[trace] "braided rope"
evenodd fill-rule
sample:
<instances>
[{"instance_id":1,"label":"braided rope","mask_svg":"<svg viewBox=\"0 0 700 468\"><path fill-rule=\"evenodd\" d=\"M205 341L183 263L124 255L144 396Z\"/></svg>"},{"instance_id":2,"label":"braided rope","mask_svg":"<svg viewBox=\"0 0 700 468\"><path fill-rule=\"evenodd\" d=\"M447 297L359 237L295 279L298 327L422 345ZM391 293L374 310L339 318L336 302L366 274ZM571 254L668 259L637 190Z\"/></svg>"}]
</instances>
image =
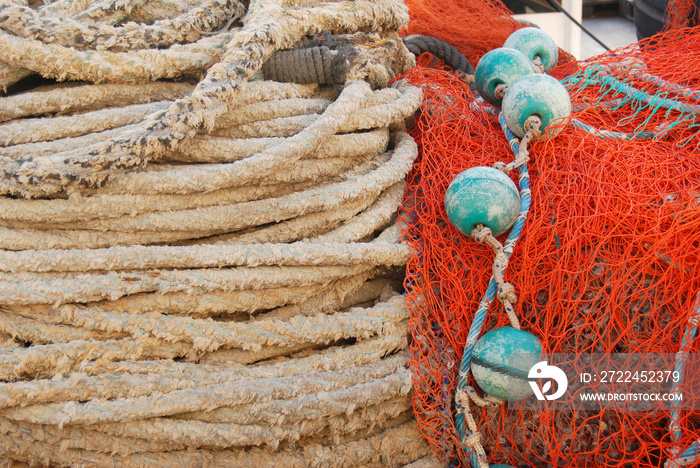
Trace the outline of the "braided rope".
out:
<instances>
[{"instance_id":1,"label":"braided rope","mask_svg":"<svg viewBox=\"0 0 700 468\"><path fill-rule=\"evenodd\" d=\"M32 455L23 459L32 460L56 459L58 463L68 464L77 459L84 460L84 462L108 467L149 465L166 468L176 465L195 466L205 463L224 466L254 466L264 463L271 463L280 467L305 465L311 458L318 463L365 466L382 457L394 460L396 464L408 463L427 454L424 448L418 441L421 437L414 423L399 419L390 419L395 425L381 425L366 439L354 440L350 437L340 437L330 445L322 439L313 441L301 451L297 449L283 449L273 453L259 448L231 450L213 452L206 450L183 450L146 452L127 455L106 454L101 451L92 451L71 447L56 454L53 448L56 445L35 441L46 439L42 435L42 427L32 427L30 431L13 430L1 443L12 455L24 456L23 452L12 441L21 441L32 445ZM387 443L385 441L394 441L399 443Z\"/></svg>"},{"instance_id":2,"label":"braided rope","mask_svg":"<svg viewBox=\"0 0 700 468\"><path fill-rule=\"evenodd\" d=\"M596 84L607 87L616 92L626 95L628 100L635 102L643 103L653 109L663 108L681 113L681 121L692 120L692 116L700 113L700 106L689 104L674 98L669 98L649 93L623 81L616 76L612 71L619 71L628 73L630 77L640 77L644 80L669 92L677 94L682 97L696 99L694 95L689 93L686 89L644 73L637 67L641 65L634 61L631 66L627 63L613 64L606 66L594 64L585 68L580 72L569 77L564 81L568 86ZM578 125L579 127L596 135L601 134L604 138L627 139L632 139L632 137L616 132L588 130L591 127ZM669 128L659 128L652 132L638 132L633 138L652 138L660 136L667 132Z\"/></svg>"},{"instance_id":3,"label":"braided rope","mask_svg":"<svg viewBox=\"0 0 700 468\"><path fill-rule=\"evenodd\" d=\"M244 21L245 32L237 35L229 44L221 62L212 67L191 95L172 104L166 112L146 121L126 138L91 147L89 153L69 157L61 156L59 160L42 164L15 164L6 161L2 165L6 174L14 174L13 178L3 180L0 189L4 193L22 193L26 195L49 195L75 185L92 185L103 183L108 176L127 169L140 166L151 160L155 160L182 140L192 138L198 130L211 127L213 122L228 109L229 104L248 78L261 69L262 63L272 52L275 46L295 43L305 35L323 31L343 28L353 32L363 27L394 29L405 23L407 16L396 17L397 11L390 2L362 2L353 2L352 22L342 20L346 5L342 2L282 15L280 6L254 3ZM181 74L173 64L169 63L168 70ZM5 35L0 34L0 47L4 47ZM6 46L9 50L18 50L9 42ZM31 55L46 56L45 52ZM27 180L36 181L27 186ZM12 63L12 56L5 61ZM33 185L42 180L41 186Z\"/></svg>"},{"instance_id":4,"label":"braided rope","mask_svg":"<svg viewBox=\"0 0 700 468\"><path fill-rule=\"evenodd\" d=\"M139 122L147 116L155 112L161 111L167 107L168 101L145 104L141 104L122 108L101 110L75 116L59 117L52 118L52 125L48 128L44 119L24 119L19 122L10 122L3 125L2 137L0 137L0 146L9 146L70 137L80 136L89 133L125 126Z\"/></svg>"},{"instance_id":5,"label":"braided rope","mask_svg":"<svg viewBox=\"0 0 700 468\"><path fill-rule=\"evenodd\" d=\"M424 52L428 52L449 64L455 72L460 72L464 75L474 75L474 67L456 48L448 43L432 37L416 35L410 35L403 39L406 46L414 55L418 56Z\"/></svg>"},{"instance_id":6,"label":"braided rope","mask_svg":"<svg viewBox=\"0 0 700 468\"><path fill-rule=\"evenodd\" d=\"M193 90L193 86L186 83L148 83L140 85L110 84L98 87L88 85L78 86L63 86L58 89L52 89L26 94L4 97L0 111L0 122L30 116L62 112L71 112L100 109L118 102L123 106L159 101L170 100L182 97Z\"/></svg>"},{"instance_id":7,"label":"braided rope","mask_svg":"<svg viewBox=\"0 0 700 468\"><path fill-rule=\"evenodd\" d=\"M208 69L222 58L223 47L232 40L234 34L227 32L204 38L191 44L174 45L166 49L144 49L131 52L79 51L69 47L48 44L32 39L21 39L0 30L0 46L10 52L2 58L7 68L0 76L5 75L10 77L0 81L4 88L35 71L46 77L61 80L88 81L99 83L130 83L137 84L167 78L174 78Z\"/></svg>"},{"instance_id":8,"label":"braided rope","mask_svg":"<svg viewBox=\"0 0 700 468\"><path fill-rule=\"evenodd\" d=\"M635 133L627 133L595 128L577 119L572 119L571 124L575 127L580 129L598 138L608 139L623 140L623 141L639 139L652 139L657 137L658 135L650 131L642 131Z\"/></svg>"},{"instance_id":9,"label":"braided rope","mask_svg":"<svg viewBox=\"0 0 700 468\"><path fill-rule=\"evenodd\" d=\"M569 84L574 85L581 82L583 87L589 83L593 83L609 87L615 92L624 94L627 98L622 98L603 103L607 107L614 108L629 101L642 103L654 109L663 108L680 112L681 116L674 121L659 125L652 131L640 130L633 133L626 133L595 128L576 119L571 120L573 125L599 138L622 140L647 139L657 139L664 136L679 124L693 121L695 116L700 110L699 106L689 104L673 97L662 97L637 88L620 80L615 74L625 74L632 78L641 80L668 94L675 94L679 97L694 100L700 99L700 93L689 88L672 83L654 75L645 72L646 64L640 59L632 57L618 63L614 62L604 66L596 64L586 68L580 73L574 75L567 80ZM694 137L690 136L686 142Z\"/></svg>"}]
</instances>

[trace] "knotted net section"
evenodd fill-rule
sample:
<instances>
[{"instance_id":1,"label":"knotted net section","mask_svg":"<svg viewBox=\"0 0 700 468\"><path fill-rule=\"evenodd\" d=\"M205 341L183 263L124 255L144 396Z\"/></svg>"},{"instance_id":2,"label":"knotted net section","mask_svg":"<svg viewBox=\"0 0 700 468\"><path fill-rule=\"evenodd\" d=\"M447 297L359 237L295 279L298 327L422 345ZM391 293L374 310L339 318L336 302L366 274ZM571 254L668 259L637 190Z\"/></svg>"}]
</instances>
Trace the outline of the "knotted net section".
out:
<instances>
[{"instance_id":1,"label":"knotted net section","mask_svg":"<svg viewBox=\"0 0 700 468\"><path fill-rule=\"evenodd\" d=\"M694 29L679 29L581 63L561 63L553 73L570 91L574 110L570 124L553 139L528 143L531 209L518 243L509 259L503 281L513 285L518 294L514 308L522 329L536 335L547 353L660 353L697 352L696 328L697 322L700 261L696 247L700 242L699 172L697 127L700 63L693 59L698 51L698 32ZM449 183L465 169L512 160L513 151L490 107L477 104L468 86L456 77L442 71L418 69L408 74L407 81L422 87L426 95L413 133L421 154L408 179L407 198L399 219L416 255L408 262L406 283L412 337L410 365L415 386L414 408L420 429L441 461L452 466L465 466L484 452L492 464L555 467L687 466L695 462L699 437L697 412L670 410L634 413L619 411L518 411L488 402L471 407L477 429L460 440L454 401L463 349L492 275L493 248L462 235L449 224L443 203ZM512 324L501 302L489 302L482 332ZM681 387L689 398L699 382L697 372L686 368ZM464 394L457 403L469 403Z\"/></svg>"}]
</instances>

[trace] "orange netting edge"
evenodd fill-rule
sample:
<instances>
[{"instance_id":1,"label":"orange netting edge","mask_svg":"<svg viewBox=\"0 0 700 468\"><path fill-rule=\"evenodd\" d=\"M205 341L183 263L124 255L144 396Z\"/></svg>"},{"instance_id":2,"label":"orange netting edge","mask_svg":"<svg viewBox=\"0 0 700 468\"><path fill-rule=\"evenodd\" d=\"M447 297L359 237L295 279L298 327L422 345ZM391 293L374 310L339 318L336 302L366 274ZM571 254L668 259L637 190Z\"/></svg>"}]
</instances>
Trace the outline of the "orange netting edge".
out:
<instances>
[{"instance_id":1,"label":"orange netting edge","mask_svg":"<svg viewBox=\"0 0 700 468\"><path fill-rule=\"evenodd\" d=\"M665 13L666 21L663 28L664 31L686 27L697 26L700 9L696 0L669 0Z\"/></svg>"},{"instance_id":2,"label":"orange netting edge","mask_svg":"<svg viewBox=\"0 0 700 468\"><path fill-rule=\"evenodd\" d=\"M625 50L614 51L593 61L560 66L553 74L566 79L576 110L573 116L593 126L633 133L670 125L671 133L659 131L652 141L621 141L599 138L571 127L554 140L536 144L533 149L533 211L507 274L519 292L524 327L541 338L547 351L610 352L677 352L698 288L698 255L691 246L698 247L700 218L696 199L700 176L694 142L695 124L684 112L666 111L616 90L614 84L590 73L594 63L621 82L665 99L677 94L620 65L626 59L643 60L645 73L692 88L700 79L700 64L681 64L678 55L683 48L697 49L697 32L686 30L664 35ZM490 277L490 250L461 236L445 222L443 199L447 184L463 169L513 157L497 123L481 108L468 109L473 100L466 86L445 72L417 69L407 76L412 83L423 86L426 95L420 119L412 131L422 153L411 174L402 218L408 239L418 254L408 266L407 298L413 313L410 325L414 337L412 366L416 390L414 405L422 431L444 463L457 464L466 457L454 429L452 400L457 369L473 312ZM681 415L678 423L684 430L680 440L673 442L668 431L668 415L636 418L617 414L540 414L534 422L521 415L483 409L480 423L493 461L549 466L655 466L700 436L693 413ZM485 330L506 324L504 316L492 309ZM596 307L609 309L592 320L590 311ZM673 201L665 200L667 194L676 194Z\"/></svg>"}]
</instances>

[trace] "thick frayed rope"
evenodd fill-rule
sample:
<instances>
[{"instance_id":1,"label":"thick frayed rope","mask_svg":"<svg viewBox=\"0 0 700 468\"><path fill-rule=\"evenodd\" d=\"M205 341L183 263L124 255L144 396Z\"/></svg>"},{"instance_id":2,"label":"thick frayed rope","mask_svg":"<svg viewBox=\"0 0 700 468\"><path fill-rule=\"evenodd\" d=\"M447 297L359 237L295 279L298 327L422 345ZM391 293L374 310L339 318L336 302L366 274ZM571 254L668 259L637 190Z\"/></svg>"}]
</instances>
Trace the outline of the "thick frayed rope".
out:
<instances>
[{"instance_id":1,"label":"thick frayed rope","mask_svg":"<svg viewBox=\"0 0 700 468\"><path fill-rule=\"evenodd\" d=\"M394 0L374 2L253 1L241 22L240 3L224 1L170 3L61 0L36 10L7 0L0 21L0 42L9 53L0 59L0 85L7 86L34 70L48 77L99 83L52 85L0 99L0 191L0 381L0 458L31 464L126 466L254 465L297 466L310 464L403 466L424 458L429 451L413 421L410 397L412 382L407 367L408 311L400 290L410 251L401 241L395 217L418 148L403 127L423 100L421 90L405 84L378 90L415 63L396 33L408 22L405 6ZM342 73L332 72L335 86L261 81L262 64L277 52L305 48L329 36L354 43L355 54ZM149 82L174 76L183 83Z\"/></svg>"}]
</instances>

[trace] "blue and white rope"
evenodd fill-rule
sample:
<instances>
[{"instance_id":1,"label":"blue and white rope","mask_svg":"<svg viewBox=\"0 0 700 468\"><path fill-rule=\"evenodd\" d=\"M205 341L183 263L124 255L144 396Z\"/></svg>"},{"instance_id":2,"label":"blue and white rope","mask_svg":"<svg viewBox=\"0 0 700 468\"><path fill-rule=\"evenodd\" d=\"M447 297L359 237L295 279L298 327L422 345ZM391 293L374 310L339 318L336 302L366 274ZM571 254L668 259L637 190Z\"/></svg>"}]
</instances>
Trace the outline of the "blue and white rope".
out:
<instances>
[{"instance_id":1,"label":"blue and white rope","mask_svg":"<svg viewBox=\"0 0 700 468\"><path fill-rule=\"evenodd\" d=\"M645 81L658 88L689 99L696 100L700 100L700 91L695 90L670 82L652 74L635 70L631 70L629 74L644 81Z\"/></svg>"},{"instance_id":2,"label":"blue and white rope","mask_svg":"<svg viewBox=\"0 0 700 468\"><path fill-rule=\"evenodd\" d=\"M594 69L594 76L587 74L590 81L605 85L618 92L625 94L630 99L645 103L652 107L673 110L692 115L700 114L700 105L689 105L675 99L669 99L649 94L621 81L601 68ZM468 386L472 351L480 336L490 304L496 297L497 285L493 275L475 314L471 325L460 365L457 392L464 391ZM503 247L506 258L510 257L520 237L529 212L531 197L527 164L523 163L519 167L519 178L521 205L519 214ZM685 331L681 343L681 347L676 357L675 369L681 377L670 391L675 392L682 379L684 366L688 355L687 351L691 346L698 333L698 321L700 317L700 293L698 293L690 322ZM650 131L627 133L598 129L576 119L571 120L572 125L598 138L620 140L624 141L655 138L669 130L667 129L657 133ZM637 73L636 76L657 87L678 95L695 100L700 100L700 92L676 85L646 73ZM694 463L700 456L700 439L683 451L675 461L679 466ZM502 113L498 113L498 121L517 159L520 150L520 142L508 127ZM679 423L679 410L673 409L670 415L669 429L674 441L680 440L682 433ZM467 430L463 413L465 409L456 401L456 427L461 439L465 437ZM480 465L475 449L470 454L470 462L474 468ZM624 100L617 99L609 103L620 106ZM676 409L681 402L674 400L674 406ZM494 108L492 113L499 112Z\"/></svg>"},{"instance_id":3,"label":"blue and white rope","mask_svg":"<svg viewBox=\"0 0 700 468\"><path fill-rule=\"evenodd\" d=\"M626 133L600 129L591 126L577 119L572 119L571 124L575 127L580 129L596 137L604 139L611 139L627 141L631 140L648 139L652 139L657 135L653 132L649 131L644 131L636 133Z\"/></svg>"},{"instance_id":4,"label":"blue and white rope","mask_svg":"<svg viewBox=\"0 0 700 468\"><path fill-rule=\"evenodd\" d=\"M470 373L470 364L473 348L479 338L490 304L494 300L497 290L496 282L492 276L472 322L466 343L459 371L459 377L457 385L457 390L464 390L467 386ZM530 209L531 201L531 191L529 185L529 176L527 164L521 164L519 168L519 180L521 204L518 216L504 245L504 252L509 259L519 239ZM520 149L519 140L508 127L501 112L499 116L499 122L515 156L517 157ZM456 419L456 426L460 439L466 435L466 427L464 417L458 404ZM473 467L479 467L476 451L472 451L470 458Z\"/></svg>"},{"instance_id":5,"label":"blue and white rope","mask_svg":"<svg viewBox=\"0 0 700 468\"><path fill-rule=\"evenodd\" d=\"M698 333L698 322L700 319L700 293L697 293L696 300L692 312L682 338L679 352L676 355L676 359L674 371L679 373L679 377L678 382L674 382L671 393L675 393L682 381L685 364L688 358L688 351L691 347ZM682 429L679 423L680 415L677 408L680 406L680 400L673 399L673 404L674 408L670 414L670 419L669 428L672 439L676 444L682 436ZM676 465L681 466L692 464L696 462L699 454L698 448L700 441L696 441L691 446L681 453L677 459L672 460Z\"/></svg>"},{"instance_id":6,"label":"blue and white rope","mask_svg":"<svg viewBox=\"0 0 700 468\"><path fill-rule=\"evenodd\" d=\"M565 79L564 83L570 86L579 85L581 90L590 84L596 84L615 92L625 95L625 98L618 98L606 101L597 102L590 105L603 105L609 108L618 108L628 101L635 101L644 104L654 112L659 109L667 109L667 114L671 111L678 111L680 115L663 127L648 131L644 130L632 133L623 133L606 130L599 130L577 120L572 121L573 125L597 137L621 140L628 140L660 138L682 123L687 123L691 126L697 126L696 117L700 112L700 105L691 104L667 95L670 94L696 101L700 100L700 91L693 90L667 81L661 78L637 69L632 69L627 72L629 76L638 78L665 92L666 96L660 96L635 87L612 74L609 68L596 63L577 73ZM684 145L697 136L692 135L678 145ZM582 106L578 106L576 110L581 110ZM629 119L625 118L621 123ZM637 112L642 109L638 107Z\"/></svg>"}]
</instances>

